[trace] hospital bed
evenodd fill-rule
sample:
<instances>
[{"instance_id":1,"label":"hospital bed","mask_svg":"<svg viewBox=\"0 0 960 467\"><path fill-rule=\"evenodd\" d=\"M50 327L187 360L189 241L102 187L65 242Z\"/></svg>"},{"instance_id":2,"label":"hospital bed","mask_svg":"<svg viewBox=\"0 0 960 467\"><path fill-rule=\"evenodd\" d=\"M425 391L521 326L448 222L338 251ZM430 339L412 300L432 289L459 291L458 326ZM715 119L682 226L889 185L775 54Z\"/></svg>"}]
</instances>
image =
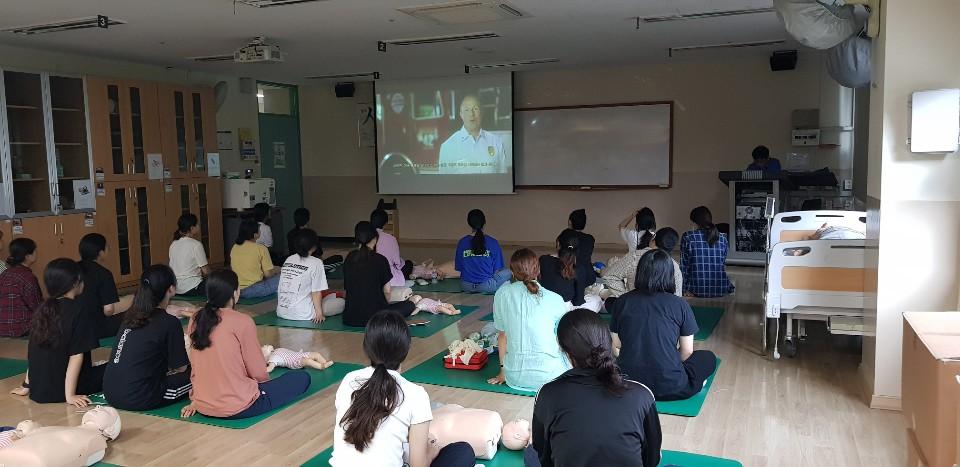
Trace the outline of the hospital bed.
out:
<instances>
[{"instance_id":1,"label":"hospital bed","mask_svg":"<svg viewBox=\"0 0 960 467\"><path fill-rule=\"evenodd\" d=\"M789 356L796 355L798 334L802 336L804 321L825 321L831 334L870 335L864 324L864 310L876 307L876 269L867 267L870 256L876 254L876 242L867 240L808 240L807 238L825 223L865 231L866 214L862 212L828 211L783 212L773 217L769 235L764 303L765 310L763 348L767 349L767 319L777 319L777 337L774 341L773 357L779 360L779 318L784 317L786 321L784 344L784 352Z\"/></svg>"}]
</instances>

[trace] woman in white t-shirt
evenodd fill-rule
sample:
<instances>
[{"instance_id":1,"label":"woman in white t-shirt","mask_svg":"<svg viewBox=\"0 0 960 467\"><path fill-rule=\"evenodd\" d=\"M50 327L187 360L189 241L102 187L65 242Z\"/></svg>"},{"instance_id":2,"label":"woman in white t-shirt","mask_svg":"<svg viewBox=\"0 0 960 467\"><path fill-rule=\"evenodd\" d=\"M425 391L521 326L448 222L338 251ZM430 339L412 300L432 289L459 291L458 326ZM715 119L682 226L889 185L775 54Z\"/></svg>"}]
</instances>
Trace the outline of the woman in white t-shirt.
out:
<instances>
[{"instance_id":1,"label":"woman in white t-shirt","mask_svg":"<svg viewBox=\"0 0 960 467\"><path fill-rule=\"evenodd\" d=\"M169 248L169 266L173 270L177 280L176 289L177 294L188 296L202 296L205 292L205 277L209 274L210 270L204 246L199 240L201 233L197 216L191 213L185 213L180 216L177 223L178 227L174 235L174 240Z\"/></svg>"},{"instance_id":2,"label":"woman in white t-shirt","mask_svg":"<svg viewBox=\"0 0 960 467\"><path fill-rule=\"evenodd\" d=\"M474 450L466 442L457 442L437 450L429 439L429 429L432 413L429 397L424 388L408 381L399 372L401 364L408 354L411 342L408 324L398 312L383 310L373 315L366 326L362 348L372 363L369 367L351 372L345 376L336 393L336 419L333 450L330 465L336 467L370 466L385 467L472 467L476 464Z\"/></svg>"},{"instance_id":3,"label":"woman in white t-shirt","mask_svg":"<svg viewBox=\"0 0 960 467\"><path fill-rule=\"evenodd\" d=\"M342 313L345 306L345 300L333 294L323 297L323 291L329 289L322 260L312 256L317 250L319 241L317 233L310 229L301 229L294 235L292 249L296 252L285 260L280 272L280 280L278 288L278 301L277 316L282 319L303 321L310 320L320 324L326 317Z\"/></svg>"},{"instance_id":4,"label":"woman in white t-shirt","mask_svg":"<svg viewBox=\"0 0 960 467\"><path fill-rule=\"evenodd\" d=\"M645 207L637 211L631 212L618 226L621 237L625 243L629 253L641 249L646 248L654 236L656 229L656 223L653 211L649 207ZM632 220L634 224L632 228L629 226Z\"/></svg>"}]
</instances>

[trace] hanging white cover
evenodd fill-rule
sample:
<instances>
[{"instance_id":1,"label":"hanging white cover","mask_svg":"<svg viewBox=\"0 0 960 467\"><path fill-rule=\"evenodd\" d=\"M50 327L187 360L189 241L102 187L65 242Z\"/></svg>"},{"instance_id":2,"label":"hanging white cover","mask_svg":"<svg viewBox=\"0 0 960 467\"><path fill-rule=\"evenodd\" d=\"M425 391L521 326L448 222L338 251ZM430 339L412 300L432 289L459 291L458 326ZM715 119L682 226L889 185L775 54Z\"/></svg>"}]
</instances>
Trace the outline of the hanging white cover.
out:
<instances>
[{"instance_id":1,"label":"hanging white cover","mask_svg":"<svg viewBox=\"0 0 960 467\"><path fill-rule=\"evenodd\" d=\"M774 0L774 6L788 33L804 45L812 48L824 50L834 47L861 30L861 26L855 16L853 6L829 7L817 1L811 0Z\"/></svg>"},{"instance_id":2,"label":"hanging white cover","mask_svg":"<svg viewBox=\"0 0 960 467\"><path fill-rule=\"evenodd\" d=\"M871 82L871 61L872 45L869 39L855 35L828 51L826 59L827 71L831 77L843 86L850 88L857 88L869 86Z\"/></svg>"}]
</instances>

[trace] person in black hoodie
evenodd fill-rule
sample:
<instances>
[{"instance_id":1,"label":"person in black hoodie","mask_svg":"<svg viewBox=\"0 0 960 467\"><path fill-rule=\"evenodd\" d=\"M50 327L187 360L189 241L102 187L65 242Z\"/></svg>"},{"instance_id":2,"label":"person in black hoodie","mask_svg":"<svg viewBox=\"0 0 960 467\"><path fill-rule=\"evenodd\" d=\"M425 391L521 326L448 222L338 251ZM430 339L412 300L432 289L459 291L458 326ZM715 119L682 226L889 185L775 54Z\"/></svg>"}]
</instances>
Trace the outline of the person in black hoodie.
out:
<instances>
[{"instance_id":1,"label":"person in black hoodie","mask_svg":"<svg viewBox=\"0 0 960 467\"><path fill-rule=\"evenodd\" d=\"M662 435L659 418L652 392L645 385L624 378L615 364L610 333L603 321L591 310L577 309L568 313L560 320L557 330L559 345L574 367L542 387L538 394L535 404L531 428L532 444L525 453L525 465L549 467L560 465L573 467L604 466L625 466L654 467L659 464Z\"/></svg>"}]
</instances>

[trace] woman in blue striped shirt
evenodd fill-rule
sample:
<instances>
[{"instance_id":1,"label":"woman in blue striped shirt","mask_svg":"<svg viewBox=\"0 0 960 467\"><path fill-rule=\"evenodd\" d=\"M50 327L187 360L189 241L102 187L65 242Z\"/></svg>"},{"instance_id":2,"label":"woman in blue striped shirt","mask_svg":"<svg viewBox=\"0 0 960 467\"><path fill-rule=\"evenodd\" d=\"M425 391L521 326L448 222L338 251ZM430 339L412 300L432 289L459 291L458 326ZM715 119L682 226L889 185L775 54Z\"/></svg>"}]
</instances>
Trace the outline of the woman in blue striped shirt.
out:
<instances>
[{"instance_id":1,"label":"woman in blue striped shirt","mask_svg":"<svg viewBox=\"0 0 960 467\"><path fill-rule=\"evenodd\" d=\"M712 219L712 214L706 206L700 206L692 210L689 218L697 225L696 229L683 234L681 241L681 259L680 266L683 278L683 292L694 296L707 298L724 296L734 292L734 285L730 282L725 269L725 264L728 248L728 241L726 235L719 232Z\"/></svg>"}]
</instances>

